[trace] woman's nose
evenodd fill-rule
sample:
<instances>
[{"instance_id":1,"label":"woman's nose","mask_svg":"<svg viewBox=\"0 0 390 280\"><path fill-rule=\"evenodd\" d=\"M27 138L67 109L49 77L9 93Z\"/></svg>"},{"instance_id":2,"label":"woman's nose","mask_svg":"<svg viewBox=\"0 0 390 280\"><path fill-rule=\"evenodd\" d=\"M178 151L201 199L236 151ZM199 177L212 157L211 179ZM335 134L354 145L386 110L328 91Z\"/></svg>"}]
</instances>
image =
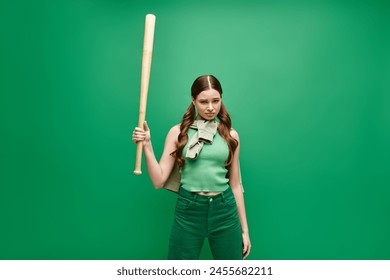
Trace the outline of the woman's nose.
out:
<instances>
[{"instance_id":1,"label":"woman's nose","mask_svg":"<svg viewBox=\"0 0 390 280\"><path fill-rule=\"evenodd\" d=\"M209 102L208 107L207 109L211 111L213 110L213 107L211 102L210 104Z\"/></svg>"}]
</instances>

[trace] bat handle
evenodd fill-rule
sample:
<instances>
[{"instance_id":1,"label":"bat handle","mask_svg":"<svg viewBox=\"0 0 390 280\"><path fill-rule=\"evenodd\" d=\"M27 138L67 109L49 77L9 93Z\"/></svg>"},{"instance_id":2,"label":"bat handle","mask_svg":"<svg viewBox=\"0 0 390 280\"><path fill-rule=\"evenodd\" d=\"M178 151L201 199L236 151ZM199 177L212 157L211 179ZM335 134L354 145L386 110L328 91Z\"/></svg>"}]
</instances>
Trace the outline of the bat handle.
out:
<instances>
[{"instance_id":1,"label":"bat handle","mask_svg":"<svg viewBox=\"0 0 390 280\"><path fill-rule=\"evenodd\" d=\"M137 175L141 175L142 173L141 169L142 157L143 142L141 141L136 143L136 160L134 174Z\"/></svg>"},{"instance_id":2,"label":"bat handle","mask_svg":"<svg viewBox=\"0 0 390 280\"><path fill-rule=\"evenodd\" d=\"M141 167L142 165L142 159L143 145L143 141L140 141L136 143L136 153L135 168L133 173L136 175L141 175L142 173ZM138 128L140 128L144 129L144 125L146 112L146 105L141 105L140 108Z\"/></svg>"}]
</instances>

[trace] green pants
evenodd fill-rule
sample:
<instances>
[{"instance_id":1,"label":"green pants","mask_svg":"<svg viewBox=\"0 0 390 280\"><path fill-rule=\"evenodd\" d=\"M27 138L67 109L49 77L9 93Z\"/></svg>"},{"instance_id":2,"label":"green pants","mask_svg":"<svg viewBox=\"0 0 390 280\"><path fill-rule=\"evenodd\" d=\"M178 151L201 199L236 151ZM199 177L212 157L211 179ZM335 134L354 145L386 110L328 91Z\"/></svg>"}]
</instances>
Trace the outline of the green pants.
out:
<instances>
[{"instance_id":1,"label":"green pants","mask_svg":"<svg viewBox=\"0 0 390 280\"><path fill-rule=\"evenodd\" d=\"M223 192L214 196L208 196L196 194L188 191L180 187L175 212L173 225L169 243L168 259L173 260L192 260L199 259L200 252L205 238L208 238L209 243L214 259L221 260L237 260L242 259L242 232L238 215L236 202L230 186Z\"/></svg>"}]
</instances>

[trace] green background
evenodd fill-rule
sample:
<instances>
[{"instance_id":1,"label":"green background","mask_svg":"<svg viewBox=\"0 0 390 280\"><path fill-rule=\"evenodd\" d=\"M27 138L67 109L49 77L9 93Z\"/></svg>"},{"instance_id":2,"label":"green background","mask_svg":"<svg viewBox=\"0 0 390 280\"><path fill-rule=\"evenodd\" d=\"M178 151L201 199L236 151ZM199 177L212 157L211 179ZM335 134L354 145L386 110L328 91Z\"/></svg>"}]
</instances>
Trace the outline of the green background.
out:
<instances>
[{"instance_id":1,"label":"green background","mask_svg":"<svg viewBox=\"0 0 390 280\"><path fill-rule=\"evenodd\" d=\"M386 1L221 1L162 1L90 0L42 1L2 1L0 5L0 107L1 127L0 144L0 259L165 259L176 195L164 190L155 191L143 165L144 175L133 176L135 147L131 140L131 132L137 124L144 21L146 13L154 13L157 17L147 116L157 157L161 155L166 134L170 127L179 122L190 101L190 86L197 76L211 73L220 79L224 90L223 99L241 139L241 165L250 233L253 248L249 259L390 259L390 25L390 4ZM206 242L201 258L211 259Z\"/></svg>"}]
</instances>

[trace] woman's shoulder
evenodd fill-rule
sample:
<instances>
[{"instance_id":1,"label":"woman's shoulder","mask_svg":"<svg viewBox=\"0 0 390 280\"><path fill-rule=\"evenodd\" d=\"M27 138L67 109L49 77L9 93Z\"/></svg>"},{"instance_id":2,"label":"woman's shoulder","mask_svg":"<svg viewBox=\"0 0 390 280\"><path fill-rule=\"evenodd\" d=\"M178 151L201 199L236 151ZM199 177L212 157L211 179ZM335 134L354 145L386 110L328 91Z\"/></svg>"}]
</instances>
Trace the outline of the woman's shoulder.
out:
<instances>
[{"instance_id":1,"label":"woman's shoulder","mask_svg":"<svg viewBox=\"0 0 390 280\"><path fill-rule=\"evenodd\" d=\"M237 131L233 128L231 128L230 131L230 135L235 139L239 141L239 135Z\"/></svg>"},{"instance_id":2,"label":"woman's shoulder","mask_svg":"<svg viewBox=\"0 0 390 280\"><path fill-rule=\"evenodd\" d=\"M176 143L178 138L178 136L180 132L180 125L176 125L172 127L171 127L168 133L167 134L166 139L166 143Z\"/></svg>"},{"instance_id":3,"label":"woman's shoulder","mask_svg":"<svg viewBox=\"0 0 390 280\"><path fill-rule=\"evenodd\" d=\"M172 127L170 129L168 133L170 135L175 135L177 136L180 132L180 124L177 124Z\"/></svg>"}]
</instances>

